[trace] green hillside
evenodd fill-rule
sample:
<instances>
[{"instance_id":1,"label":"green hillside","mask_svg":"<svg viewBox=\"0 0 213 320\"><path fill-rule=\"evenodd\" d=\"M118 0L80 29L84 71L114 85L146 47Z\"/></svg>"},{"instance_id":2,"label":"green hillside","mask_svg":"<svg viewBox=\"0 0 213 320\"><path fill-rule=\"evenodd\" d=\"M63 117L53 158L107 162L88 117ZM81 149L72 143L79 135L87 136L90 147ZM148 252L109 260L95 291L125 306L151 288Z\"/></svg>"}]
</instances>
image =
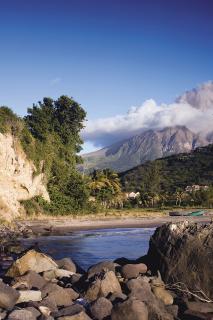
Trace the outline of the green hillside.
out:
<instances>
[{"instance_id":1,"label":"green hillside","mask_svg":"<svg viewBox=\"0 0 213 320\"><path fill-rule=\"evenodd\" d=\"M190 153L184 153L155 160L136 167L120 174L120 178L125 191L135 191L159 193L171 193L185 188L186 186L195 184L202 185L213 185L213 144L204 147L196 149Z\"/></svg>"}]
</instances>

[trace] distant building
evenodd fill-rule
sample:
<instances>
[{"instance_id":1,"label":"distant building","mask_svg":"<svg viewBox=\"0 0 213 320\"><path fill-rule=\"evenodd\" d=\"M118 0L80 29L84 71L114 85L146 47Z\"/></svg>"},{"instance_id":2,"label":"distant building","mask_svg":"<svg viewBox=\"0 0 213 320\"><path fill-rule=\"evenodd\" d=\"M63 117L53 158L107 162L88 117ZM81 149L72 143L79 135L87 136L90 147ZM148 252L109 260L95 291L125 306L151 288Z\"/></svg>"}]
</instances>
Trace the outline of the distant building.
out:
<instances>
[{"instance_id":1,"label":"distant building","mask_svg":"<svg viewBox=\"0 0 213 320\"><path fill-rule=\"evenodd\" d=\"M127 194L127 199L135 199L140 196L140 193L139 192L135 193L136 192L132 192Z\"/></svg>"},{"instance_id":2,"label":"distant building","mask_svg":"<svg viewBox=\"0 0 213 320\"><path fill-rule=\"evenodd\" d=\"M187 186L185 189L185 191L191 193L189 192L194 192L202 190L206 190L210 187L205 185L206 186L195 185L191 185L193 186Z\"/></svg>"}]
</instances>

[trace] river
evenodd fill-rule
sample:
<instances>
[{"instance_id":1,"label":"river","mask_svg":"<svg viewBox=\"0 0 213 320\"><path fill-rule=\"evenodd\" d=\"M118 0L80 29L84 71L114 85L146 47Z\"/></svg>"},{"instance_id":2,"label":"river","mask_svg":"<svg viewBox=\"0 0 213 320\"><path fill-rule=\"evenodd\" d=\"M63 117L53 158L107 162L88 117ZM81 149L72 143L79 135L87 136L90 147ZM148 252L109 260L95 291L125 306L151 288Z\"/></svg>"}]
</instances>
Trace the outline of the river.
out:
<instances>
[{"instance_id":1,"label":"river","mask_svg":"<svg viewBox=\"0 0 213 320\"><path fill-rule=\"evenodd\" d=\"M135 259L140 257L147 253L150 237L153 233L155 229L153 228L139 228L129 229L119 228L117 229L107 229L83 231L78 231L62 236L47 236L30 239L23 239L22 244L25 248L29 248L36 243L41 251L50 255L54 258L57 259L68 257L72 258L79 266L85 270L90 266L104 260L113 260L120 257L125 257L131 259Z\"/></svg>"}]
</instances>

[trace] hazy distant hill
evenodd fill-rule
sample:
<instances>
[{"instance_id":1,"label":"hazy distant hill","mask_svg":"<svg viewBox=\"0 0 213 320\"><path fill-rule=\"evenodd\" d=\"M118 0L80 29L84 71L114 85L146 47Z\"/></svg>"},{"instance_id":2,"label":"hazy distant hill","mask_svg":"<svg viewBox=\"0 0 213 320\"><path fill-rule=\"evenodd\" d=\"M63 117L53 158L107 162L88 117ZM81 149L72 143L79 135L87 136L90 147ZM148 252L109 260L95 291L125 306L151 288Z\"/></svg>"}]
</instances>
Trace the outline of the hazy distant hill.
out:
<instances>
[{"instance_id":1,"label":"hazy distant hill","mask_svg":"<svg viewBox=\"0 0 213 320\"><path fill-rule=\"evenodd\" d=\"M198 184L199 185L209 185L213 184L213 146L212 144L205 147L199 148L189 153L174 155L153 161L151 161L120 174L121 181L123 186L126 191L138 191L143 190L156 192L173 192L178 188L184 189L188 185Z\"/></svg>"},{"instance_id":2,"label":"hazy distant hill","mask_svg":"<svg viewBox=\"0 0 213 320\"><path fill-rule=\"evenodd\" d=\"M125 140L114 144L110 146L88 154L83 155L84 163L84 170L98 169L107 168L105 167L111 168L119 172L127 170L143 163L149 160L152 160L174 154L185 152L189 152L199 146L207 145L210 142L183 126L177 126L175 127L170 127L160 130L149 130Z\"/></svg>"}]
</instances>

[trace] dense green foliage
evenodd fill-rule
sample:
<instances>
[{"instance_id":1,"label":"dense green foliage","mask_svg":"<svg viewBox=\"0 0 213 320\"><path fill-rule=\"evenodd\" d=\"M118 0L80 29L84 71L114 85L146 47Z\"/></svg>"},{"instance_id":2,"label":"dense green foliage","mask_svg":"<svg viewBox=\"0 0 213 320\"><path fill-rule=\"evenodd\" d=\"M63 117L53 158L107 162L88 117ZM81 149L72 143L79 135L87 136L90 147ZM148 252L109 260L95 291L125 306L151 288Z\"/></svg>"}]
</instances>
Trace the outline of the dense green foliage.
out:
<instances>
[{"instance_id":1,"label":"dense green foliage","mask_svg":"<svg viewBox=\"0 0 213 320\"><path fill-rule=\"evenodd\" d=\"M58 100L54 101L49 98L44 98L43 101L28 109L28 114L24 120L36 143L36 153L33 154L34 161L38 164L44 163L42 169L45 173L48 181L47 185L51 200L50 204L44 204L45 210L53 214L57 213L62 214L66 214L83 209L86 204L89 194L88 190L81 174L76 171L76 164L80 162L80 157L76 155L81 149L80 131L83 127L83 122L85 118L86 114L82 107L71 98L62 95Z\"/></svg>"},{"instance_id":2,"label":"dense green foliage","mask_svg":"<svg viewBox=\"0 0 213 320\"><path fill-rule=\"evenodd\" d=\"M141 193L140 201L144 206L159 204L163 205L168 204L174 204L179 205L183 204L200 205L208 205L212 201L213 205L213 192L211 187L213 184L213 144L202 148L198 148L190 153L174 155L143 164L120 174L120 177L123 188L126 192L137 191ZM192 185L209 186L209 190L202 190L190 193L185 193L185 188Z\"/></svg>"},{"instance_id":3,"label":"dense green foliage","mask_svg":"<svg viewBox=\"0 0 213 320\"><path fill-rule=\"evenodd\" d=\"M82 142L79 135L80 131L83 127L83 122L86 116L84 109L73 99L66 96L62 96L55 101L50 98L44 98L43 101L28 109L28 115L23 119L18 117L8 108L4 107L0 108L0 131L4 133L8 131L18 138L21 143L24 150L30 159L35 163L37 170L35 174L41 172L45 173L46 181L51 201L52 202L48 203L37 197L24 203L28 211L40 208L40 211L48 212L52 214L68 214L72 212L77 212L84 209L87 205L87 201L89 196L89 189L82 176L76 169L76 165L82 160L77 154L81 149Z\"/></svg>"},{"instance_id":4,"label":"dense green foliage","mask_svg":"<svg viewBox=\"0 0 213 320\"><path fill-rule=\"evenodd\" d=\"M0 132L3 133L9 132L14 133L16 133L19 129L21 125L22 120L9 108L5 106L1 106L3 107L0 107Z\"/></svg>"}]
</instances>

